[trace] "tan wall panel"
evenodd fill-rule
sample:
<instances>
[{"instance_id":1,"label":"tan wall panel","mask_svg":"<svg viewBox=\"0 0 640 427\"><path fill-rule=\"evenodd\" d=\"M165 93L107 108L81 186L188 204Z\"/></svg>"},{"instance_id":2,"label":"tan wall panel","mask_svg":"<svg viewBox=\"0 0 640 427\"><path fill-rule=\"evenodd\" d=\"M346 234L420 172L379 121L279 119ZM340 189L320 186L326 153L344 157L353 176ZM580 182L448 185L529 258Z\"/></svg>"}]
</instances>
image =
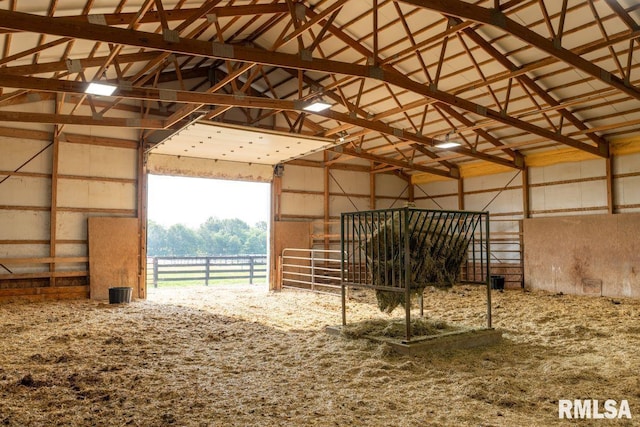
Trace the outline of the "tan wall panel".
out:
<instances>
[{"instance_id":1,"label":"tan wall panel","mask_svg":"<svg viewBox=\"0 0 640 427\"><path fill-rule=\"evenodd\" d=\"M449 196L447 197L440 197L436 198L437 204L434 200L430 199L425 199L415 200L416 208L422 209L445 210L458 210L458 200L457 196ZM416 197L420 197L417 191L416 193ZM399 205L403 207L403 204Z\"/></svg>"},{"instance_id":2,"label":"tan wall panel","mask_svg":"<svg viewBox=\"0 0 640 427\"><path fill-rule=\"evenodd\" d=\"M62 257L71 257L84 256L88 256L88 246L85 244L60 244L60 242L57 246L57 256Z\"/></svg>"},{"instance_id":3,"label":"tan wall panel","mask_svg":"<svg viewBox=\"0 0 640 427\"><path fill-rule=\"evenodd\" d=\"M50 184L50 179L46 178L16 176L12 176L0 185L0 205L7 204L11 206L27 206L48 207L51 201ZM5 176L0 175L0 181Z\"/></svg>"},{"instance_id":4,"label":"tan wall panel","mask_svg":"<svg viewBox=\"0 0 640 427\"><path fill-rule=\"evenodd\" d=\"M0 137L0 153L3 153L0 157L0 170L5 171L13 171L29 160L50 143L43 141L39 141L24 139L4 138ZM22 172L50 173L51 169L52 149L48 148L21 169Z\"/></svg>"},{"instance_id":5,"label":"tan wall panel","mask_svg":"<svg viewBox=\"0 0 640 427\"><path fill-rule=\"evenodd\" d=\"M546 210L573 209L606 206L607 202L606 182L603 180L556 185L552 185L541 187L534 187L530 189L531 199L531 210Z\"/></svg>"},{"instance_id":6,"label":"tan wall panel","mask_svg":"<svg viewBox=\"0 0 640 427\"><path fill-rule=\"evenodd\" d=\"M330 216L340 216L341 213L359 211L368 210L370 209L369 198L355 197L350 197L330 196Z\"/></svg>"},{"instance_id":7,"label":"tan wall panel","mask_svg":"<svg viewBox=\"0 0 640 427\"><path fill-rule=\"evenodd\" d=\"M640 214L627 214L623 215L598 215L528 219L524 221L525 267L525 284L532 288L564 293L612 296L640 297L640 242L637 237L640 226Z\"/></svg>"},{"instance_id":8,"label":"tan wall panel","mask_svg":"<svg viewBox=\"0 0 640 427\"><path fill-rule=\"evenodd\" d=\"M324 200L322 195L310 195L295 193L283 193L281 199L281 209L280 213L283 215L296 215L305 216L307 215L324 216Z\"/></svg>"},{"instance_id":9,"label":"tan wall panel","mask_svg":"<svg viewBox=\"0 0 640 427\"><path fill-rule=\"evenodd\" d=\"M376 174L375 179L376 180L375 185L376 195L381 196L392 197L396 197L403 192L407 184L405 181L393 175L381 174ZM370 188L369 187L368 183L366 188Z\"/></svg>"},{"instance_id":10,"label":"tan wall panel","mask_svg":"<svg viewBox=\"0 0 640 427\"><path fill-rule=\"evenodd\" d=\"M465 210L474 211L489 211L492 213L499 213L522 212L522 191L519 189L507 189L489 192L485 192L465 195ZM456 202L457 205L457 197Z\"/></svg>"},{"instance_id":11,"label":"tan wall panel","mask_svg":"<svg viewBox=\"0 0 640 427\"><path fill-rule=\"evenodd\" d=\"M359 194L368 195L370 186L370 173L336 170L331 170L331 176L329 180L329 188L332 193L342 193L343 191L349 194Z\"/></svg>"},{"instance_id":12,"label":"tan wall panel","mask_svg":"<svg viewBox=\"0 0 640 427\"><path fill-rule=\"evenodd\" d=\"M123 209L135 209L136 203L136 188L134 184L126 183L99 181L89 181L60 179L58 191L58 206L65 207L94 208Z\"/></svg>"},{"instance_id":13,"label":"tan wall panel","mask_svg":"<svg viewBox=\"0 0 640 427\"><path fill-rule=\"evenodd\" d=\"M631 173L635 173L640 172L640 153L633 154L621 156L614 156L614 168L616 174Z\"/></svg>"},{"instance_id":14,"label":"tan wall panel","mask_svg":"<svg viewBox=\"0 0 640 427\"><path fill-rule=\"evenodd\" d=\"M96 177L135 179L137 168L137 155L136 150L130 149L87 145L68 143L60 143L60 151L59 174L64 175L74 175Z\"/></svg>"},{"instance_id":15,"label":"tan wall panel","mask_svg":"<svg viewBox=\"0 0 640 427\"><path fill-rule=\"evenodd\" d=\"M8 244L6 245L0 245L0 258L16 258L39 257L45 257L49 256L49 246L42 244Z\"/></svg>"},{"instance_id":16,"label":"tan wall panel","mask_svg":"<svg viewBox=\"0 0 640 427\"><path fill-rule=\"evenodd\" d=\"M480 190L504 188L511 181L511 185L519 185L521 181L520 177L513 178L520 172L511 170L509 172L496 174L466 178L464 180L464 188L465 192L471 192ZM453 192L457 192L457 185Z\"/></svg>"},{"instance_id":17,"label":"tan wall panel","mask_svg":"<svg viewBox=\"0 0 640 427\"><path fill-rule=\"evenodd\" d=\"M57 239L62 240L87 240L87 219L91 214L84 212L70 212L62 211L57 214L58 217L56 231Z\"/></svg>"},{"instance_id":18,"label":"tan wall panel","mask_svg":"<svg viewBox=\"0 0 640 427\"><path fill-rule=\"evenodd\" d=\"M444 181L437 181L432 183L426 184L415 184L415 194L416 198L421 197L425 197L425 192L430 196L435 196L443 194L456 194L458 190L458 180L448 180ZM421 188L425 190L424 192L419 189Z\"/></svg>"},{"instance_id":19,"label":"tan wall panel","mask_svg":"<svg viewBox=\"0 0 640 427\"><path fill-rule=\"evenodd\" d=\"M640 204L640 176L635 176L633 177L629 177L623 178L616 180L616 186L617 204L623 205Z\"/></svg>"},{"instance_id":20,"label":"tan wall panel","mask_svg":"<svg viewBox=\"0 0 640 427\"><path fill-rule=\"evenodd\" d=\"M541 167L531 167L529 171L529 180L530 184L547 183L568 180L583 179L597 177L602 177L606 175L606 166L605 161L601 159L578 162L573 162L557 164Z\"/></svg>"},{"instance_id":21,"label":"tan wall panel","mask_svg":"<svg viewBox=\"0 0 640 427\"><path fill-rule=\"evenodd\" d=\"M322 168L306 167L291 165L285 165L284 170L283 179L282 177L283 190L289 190L324 191L324 171Z\"/></svg>"},{"instance_id":22,"label":"tan wall panel","mask_svg":"<svg viewBox=\"0 0 640 427\"><path fill-rule=\"evenodd\" d=\"M5 210L0 210L0 240L47 240L50 234L49 225L49 213L41 211L27 211Z\"/></svg>"}]
</instances>

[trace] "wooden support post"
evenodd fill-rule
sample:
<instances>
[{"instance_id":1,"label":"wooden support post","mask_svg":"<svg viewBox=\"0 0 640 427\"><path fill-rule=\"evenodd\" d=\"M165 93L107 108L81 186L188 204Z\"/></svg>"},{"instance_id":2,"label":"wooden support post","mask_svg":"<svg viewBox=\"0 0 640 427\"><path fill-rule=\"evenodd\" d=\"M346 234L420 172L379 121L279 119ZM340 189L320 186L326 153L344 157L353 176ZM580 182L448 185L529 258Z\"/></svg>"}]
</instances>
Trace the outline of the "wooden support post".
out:
<instances>
[{"instance_id":1,"label":"wooden support post","mask_svg":"<svg viewBox=\"0 0 640 427\"><path fill-rule=\"evenodd\" d=\"M376 209L376 174L374 173L370 173L370 209L372 210ZM373 161L372 163L371 161L372 165L373 167Z\"/></svg>"},{"instance_id":2,"label":"wooden support post","mask_svg":"<svg viewBox=\"0 0 640 427\"><path fill-rule=\"evenodd\" d=\"M415 202L415 187L410 178L407 180L408 186L408 201L411 205L412 207Z\"/></svg>"},{"instance_id":3,"label":"wooden support post","mask_svg":"<svg viewBox=\"0 0 640 427\"><path fill-rule=\"evenodd\" d=\"M330 247L330 241L329 237L330 229L329 225L330 217L330 170L328 166L324 166L324 223L323 227L324 241L324 249L329 251ZM328 154L325 151L325 161Z\"/></svg>"},{"instance_id":4,"label":"wooden support post","mask_svg":"<svg viewBox=\"0 0 640 427\"><path fill-rule=\"evenodd\" d=\"M281 260L280 254L277 253L276 238L274 235L276 228L276 222L280 220L281 199L282 191L282 177L274 174L271 189L271 203L270 236L269 240L270 246L270 251L271 255L269 261L269 289L274 291L281 289L281 281L279 281L279 271Z\"/></svg>"},{"instance_id":5,"label":"wooden support post","mask_svg":"<svg viewBox=\"0 0 640 427\"><path fill-rule=\"evenodd\" d=\"M607 195L607 206L609 214L615 214L615 203L614 176L614 172L613 155L610 155L610 157L605 159L606 165L606 173Z\"/></svg>"},{"instance_id":6,"label":"wooden support post","mask_svg":"<svg viewBox=\"0 0 640 427\"><path fill-rule=\"evenodd\" d=\"M55 260L56 254L57 227L58 181L59 157L59 129L57 125L54 128L52 161L51 184L50 215L50 245L49 256ZM54 274L56 270L56 265L55 261L49 264L49 271L52 273L49 280L49 284L52 288L56 286L56 275ZM58 104L56 103L56 108Z\"/></svg>"},{"instance_id":7,"label":"wooden support post","mask_svg":"<svg viewBox=\"0 0 640 427\"><path fill-rule=\"evenodd\" d=\"M523 210L523 218L530 218L530 197L529 182L529 178L528 174L529 170L527 166L521 171L522 175L522 188Z\"/></svg>"},{"instance_id":8,"label":"wooden support post","mask_svg":"<svg viewBox=\"0 0 640 427\"><path fill-rule=\"evenodd\" d=\"M463 210L465 209L464 196L464 181L462 177L461 176L458 180L458 208L459 210Z\"/></svg>"},{"instance_id":9,"label":"wooden support post","mask_svg":"<svg viewBox=\"0 0 640 427\"><path fill-rule=\"evenodd\" d=\"M147 255L147 208L148 186L148 176L145 163L145 157L144 142L141 140L138 147L137 178L137 212L139 235L139 257L138 276L137 297L142 299L146 298L147 290L147 263L146 259Z\"/></svg>"}]
</instances>

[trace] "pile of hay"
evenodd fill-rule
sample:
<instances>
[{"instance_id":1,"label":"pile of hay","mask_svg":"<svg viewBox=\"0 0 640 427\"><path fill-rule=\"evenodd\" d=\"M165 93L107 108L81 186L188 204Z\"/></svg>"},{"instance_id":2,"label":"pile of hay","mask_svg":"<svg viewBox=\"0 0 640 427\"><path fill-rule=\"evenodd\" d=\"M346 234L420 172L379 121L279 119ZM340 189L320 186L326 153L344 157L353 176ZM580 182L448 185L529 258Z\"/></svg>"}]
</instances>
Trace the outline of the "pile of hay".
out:
<instances>
[{"instance_id":1,"label":"pile of hay","mask_svg":"<svg viewBox=\"0 0 640 427\"><path fill-rule=\"evenodd\" d=\"M420 295L428 285L440 288L451 288L458 280L461 267L466 258L469 240L459 233L450 232L448 225L443 221L430 224L425 212L412 218L409 224L410 278L411 295ZM404 255L402 249L400 227L398 219L388 220L367 239L367 266L371 276L371 283L376 286L404 288L402 280L404 267ZM411 302L405 300L405 293L382 290L376 290L376 298L381 311L390 313L397 307Z\"/></svg>"},{"instance_id":2,"label":"pile of hay","mask_svg":"<svg viewBox=\"0 0 640 427\"><path fill-rule=\"evenodd\" d=\"M401 339L405 337L406 331L405 319L395 319L391 320L385 319L374 319L372 320L366 320L351 324L342 327L341 334L347 338L356 339L371 336ZM411 319L411 329L413 336L431 336L454 331L461 329L442 320L431 320L423 318Z\"/></svg>"}]
</instances>

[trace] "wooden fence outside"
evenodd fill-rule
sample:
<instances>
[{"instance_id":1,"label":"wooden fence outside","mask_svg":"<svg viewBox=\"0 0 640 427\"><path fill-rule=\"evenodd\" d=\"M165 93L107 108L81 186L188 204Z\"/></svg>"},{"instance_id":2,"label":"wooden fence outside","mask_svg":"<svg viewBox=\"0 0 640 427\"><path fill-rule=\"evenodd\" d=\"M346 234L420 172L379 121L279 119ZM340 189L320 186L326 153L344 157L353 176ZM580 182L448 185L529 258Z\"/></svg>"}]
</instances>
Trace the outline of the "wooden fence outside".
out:
<instances>
[{"instance_id":1,"label":"wooden fence outside","mask_svg":"<svg viewBox=\"0 0 640 427\"><path fill-rule=\"evenodd\" d=\"M147 284L157 288L159 284L173 283L178 284L201 284L208 285L214 282L224 282L245 280L251 284L257 279L266 279L267 265L267 255L237 255L233 256L176 257L147 257Z\"/></svg>"}]
</instances>

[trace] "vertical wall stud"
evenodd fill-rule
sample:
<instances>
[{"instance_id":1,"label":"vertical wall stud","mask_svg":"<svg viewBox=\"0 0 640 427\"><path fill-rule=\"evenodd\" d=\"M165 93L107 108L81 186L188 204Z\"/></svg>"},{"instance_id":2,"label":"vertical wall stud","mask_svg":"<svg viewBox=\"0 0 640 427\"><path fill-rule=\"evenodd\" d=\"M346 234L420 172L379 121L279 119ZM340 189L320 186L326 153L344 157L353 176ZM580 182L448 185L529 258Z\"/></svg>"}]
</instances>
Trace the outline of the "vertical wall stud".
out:
<instances>
[{"instance_id":1,"label":"vertical wall stud","mask_svg":"<svg viewBox=\"0 0 640 427\"><path fill-rule=\"evenodd\" d=\"M324 242L324 250L330 250L330 244L329 233L330 229L329 225L330 217L330 170L328 166L324 166L324 222L323 226ZM327 160L327 154L325 151L325 160Z\"/></svg>"},{"instance_id":2,"label":"vertical wall stud","mask_svg":"<svg viewBox=\"0 0 640 427\"><path fill-rule=\"evenodd\" d=\"M530 218L530 200L529 177L529 169L526 165L521 173L522 173L522 189L523 211L523 218Z\"/></svg>"},{"instance_id":3,"label":"vertical wall stud","mask_svg":"<svg viewBox=\"0 0 640 427\"><path fill-rule=\"evenodd\" d=\"M605 159L606 165L606 174L607 196L607 206L609 214L615 214L615 205L614 180L614 174L613 155L611 155Z\"/></svg>"},{"instance_id":4,"label":"vertical wall stud","mask_svg":"<svg viewBox=\"0 0 640 427\"><path fill-rule=\"evenodd\" d=\"M57 206L58 202L57 198L58 190L59 149L59 129L57 125L54 128L52 159L51 184L50 217L50 245L49 256L55 259L56 255L57 225ZM52 261L49 265L49 270L51 274L50 279L50 286L52 287L56 286L56 279L55 275L56 269L56 263Z\"/></svg>"},{"instance_id":5,"label":"vertical wall stud","mask_svg":"<svg viewBox=\"0 0 640 427\"><path fill-rule=\"evenodd\" d=\"M461 176L458 180L458 208L459 210L463 210L465 209L464 196L464 180Z\"/></svg>"}]
</instances>

